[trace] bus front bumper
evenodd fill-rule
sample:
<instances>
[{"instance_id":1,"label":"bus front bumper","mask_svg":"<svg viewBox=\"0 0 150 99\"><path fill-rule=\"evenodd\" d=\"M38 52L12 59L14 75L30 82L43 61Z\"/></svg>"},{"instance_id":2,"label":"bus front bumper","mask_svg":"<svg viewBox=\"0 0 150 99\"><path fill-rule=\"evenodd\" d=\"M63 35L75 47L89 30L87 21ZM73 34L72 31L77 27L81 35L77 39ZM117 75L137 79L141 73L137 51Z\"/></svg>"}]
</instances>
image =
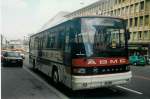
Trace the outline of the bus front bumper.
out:
<instances>
[{"instance_id":1,"label":"bus front bumper","mask_svg":"<svg viewBox=\"0 0 150 99\"><path fill-rule=\"evenodd\" d=\"M100 75L88 76L72 76L72 90L78 90L87 89L91 89L103 87L106 87L114 85L118 85L125 84L129 82L132 76L132 75L131 71L123 73L111 74Z\"/></svg>"}]
</instances>

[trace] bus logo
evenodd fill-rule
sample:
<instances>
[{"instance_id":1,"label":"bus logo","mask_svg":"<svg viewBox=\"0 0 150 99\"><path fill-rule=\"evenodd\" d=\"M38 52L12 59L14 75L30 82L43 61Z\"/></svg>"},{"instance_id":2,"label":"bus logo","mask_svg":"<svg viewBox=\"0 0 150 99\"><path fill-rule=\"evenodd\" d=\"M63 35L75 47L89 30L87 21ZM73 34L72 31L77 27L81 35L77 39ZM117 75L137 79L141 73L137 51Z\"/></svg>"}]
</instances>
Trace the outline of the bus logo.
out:
<instances>
[{"instance_id":1,"label":"bus logo","mask_svg":"<svg viewBox=\"0 0 150 99\"><path fill-rule=\"evenodd\" d=\"M93 59L89 59L87 62L88 65L92 65L90 64L95 65L96 63Z\"/></svg>"}]
</instances>

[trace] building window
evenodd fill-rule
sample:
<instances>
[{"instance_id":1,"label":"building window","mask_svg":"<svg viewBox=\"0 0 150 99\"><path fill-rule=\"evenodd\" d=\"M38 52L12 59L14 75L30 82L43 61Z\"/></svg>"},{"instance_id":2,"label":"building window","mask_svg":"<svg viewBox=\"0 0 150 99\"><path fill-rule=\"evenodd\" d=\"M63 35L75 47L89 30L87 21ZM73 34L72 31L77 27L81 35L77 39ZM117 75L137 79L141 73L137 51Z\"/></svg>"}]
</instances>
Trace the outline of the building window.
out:
<instances>
[{"instance_id":1,"label":"building window","mask_svg":"<svg viewBox=\"0 0 150 99\"><path fill-rule=\"evenodd\" d=\"M139 12L139 7L138 3L136 4L135 5L135 12Z\"/></svg>"},{"instance_id":2,"label":"building window","mask_svg":"<svg viewBox=\"0 0 150 99\"><path fill-rule=\"evenodd\" d=\"M115 4L118 4L118 0L114 0L116 1Z\"/></svg>"},{"instance_id":3,"label":"building window","mask_svg":"<svg viewBox=\"0 0 150 99\"><path fill-rule=\"evenodd\" d=\"M130 9L131 14L134 13L134 6L132 5L131 4Z\"/></svg>"},{"instance_id":4,"label":"building window","mask_svg":"<svg viewBox=\"0 0 150 99\"><path fill-rule=\"evenodd\" d=\"M144 1L143 1L141 2L140 3L140 10L144 10Z\"/></svg>"},{"instance_id":5,"label":"building window","mask_svg":"<svg viewBox=\"0 0 150 99\"><path fill-rule=\"evenodd\" d=\"M144 31L144 39L147 40L148 38L148 31Z\"/></svg>"},{"instance_id":6,"label":"building window","mask_svg":"<svg viewBox=\"0 0 150 99\"><path fill-rule=\"evenodd\" d=\"M102 9L104 9L104 2L102 2Z\"/></svg>"},{"instance_id":7,"label":"building window","mask_svg":"<svg viewBox=\"0 0 150 99\"><path fill-rule=\"evenodd\" d=\"M99 5L99 10L101 10L101 5Z\"/></svg>"},{"instance_id":8,"label":"building window","mask_svg":"<svg viewBox=\"0 0 150 99\"><path fill-rule=\"evenodd\" d=\"M114 16L116 16L116 10L114 10Z\"/></svg>"},{"instance_id":9,"label":"building window","mask_svg":"<svg viewBox=\"0 0 150 99\"><path fill-rule=\"evenodd\" d=\"M96 15L98 15L98 11L96 11Z\"/></svg>"},{"instance_id":10,"label":"building window","mask_svg":"<svg viewBox=\"0 0 150 99\"><path fill-rule=\"evenodd\" d=\"M137 40L137 33L135 32L133 32L133 38L132 36L133 40Z\"/></svg>"},{"instance_id":11,"label":"building window","mask_svg":"<svg viewBox=\"0 0 150 99\"><path fill-rule=\"evenodd\" d=\"M135 40L135 34L137 33L133 32L132 39L133 40Z\"/></svg>"},{"instance_id":12,"label":"building window","mask_svg":"<svg viewBox=\"0 0 150 99\"><path fill-rule=\"evenodd\" d=\"M137 26L138 22L138 18L136 16L135 18L135 22L134 26L138 27Z\"/></svg>"},{"instance_id":13,"label":"building window","mask_svg":"<svg viewBox=\"0 0 150 99\"><path fill-rule=\"evenodd\" d=\"M149 15L146 15L145 18L145 26L148 26L149 22Z\"/></svg>"},{"instance_id":14,"label":"building window","mask_svg":"<svg viewBox=\"0 0 150 99\"><path fill-rule=\"evenodd\" d=\"M121 12L119 8L118 10L118 14L120 17L121 13Z\"/></svg>"},{"instance_id":15,"label":"building window","mask_svg":"<svg viewBox=\"0 0 150 99\"><path fill-rule=\"evenodd\" d=\"M128 15L129 13L129 5L128 7L127 5L125 13L126 12Z\"/></svg>"},{"instance_id":16,"label":"building window","mask_svg":"<svg viewBox=\"0 0 150 99\"><path fill-rule=\"evenodd\" d=\"M140 23L139 23L141 27L143 24L143 16L141 16L140 19Z\"/></svg>"},{"instance_id":17,"label":"building window","mask_svg":"<svg viewBox=\"0 0 150 99\"><path fill-rule=\"evenodd\" d=\"M113 11L111 11L111 16L113 16Z\"/></svg>"},{"instance_id":18,"label":"building window","mask_svg":"<svg viewBox=\"0 0 150 99\"><path fill-rule=\"evenodd\" d=\"M125 8L122 8L122 15L126 14L125 13Z\"/></svg>"},{"instance_id":19,"label":"building window","mask_svg":"<svg viewBox=\"0 0 150 99\"><path fill-rule=\"evenodd\" d=\"M119 5L121 2L121 0L118 0Z\"/></svg>"},{"instance_id":20,"label":"building window","mask_svg":"<svg viewBox=\"0 0 150 99\"><path fill-rule=\"evenodd\" d=\"M141 40L142 38L142 33L143 32L139 31L138 36L138 40Z\"/></svg>"}]
</instances>

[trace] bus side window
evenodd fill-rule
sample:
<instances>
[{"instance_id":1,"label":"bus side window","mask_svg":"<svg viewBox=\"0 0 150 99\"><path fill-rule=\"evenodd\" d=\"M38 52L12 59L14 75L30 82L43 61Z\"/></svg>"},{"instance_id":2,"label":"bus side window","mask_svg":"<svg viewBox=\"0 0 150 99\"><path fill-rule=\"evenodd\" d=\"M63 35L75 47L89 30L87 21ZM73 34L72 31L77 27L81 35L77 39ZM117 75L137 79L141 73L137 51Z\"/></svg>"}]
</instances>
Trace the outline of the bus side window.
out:
<instances>
[{"instance_id":1,"label":"bus side window","mask_svg":"<svg viewBox=\"0 0 150 99\"><path fill-rule=\"evenodd\" d=\"M70 53L70 49L71 51L70 46L69 43L70 45L69 41L70 37L69 39L69 32L66 32L65 41L65 53Z\"/></svg>"},{"instance_id":2,"label":"bus side window","mask_svg":"<svg viewBox=\"0 0 150 99\"><path fill-rule=\"evenodd\" d=\"M58 38L58 45L57 43L58 49L63 50L64 48L64 42L65 38L64 31L59 31Z\"/></svg>"},{"instance_id":3,"label":"bus side window","mask_svg":"<svg viewBox=\"0 0 150 99\"><path fill-rule=\"evenodd\" d=\"M70 45L70 38L71 26L70 25L72 24L68 23L67 22L65 29L65 51L64 49L65 53L69 53L69 55L71 51L69 50L71 50Z\"/></svg>"},{"instance_id":4,"label":"bus side window","mask_svg":"<svg viewBox=\"0 0 150 99\"><path fill-rule=\"evenodd\" d=\"M47 48L54 48L55 38L55 36L51 37L52 36L48 36L47 44Z\"/></svg>"},{"instance_id":5,"label":"bus side window","mask_svg":"<svg viewBox=\"0 0 150 99\"><path fill-rule=\"evenodd\" d=\"M34 40L34 47L37 51L38 47L38 38L37 36Z\"/></svg>"}]
</instances>

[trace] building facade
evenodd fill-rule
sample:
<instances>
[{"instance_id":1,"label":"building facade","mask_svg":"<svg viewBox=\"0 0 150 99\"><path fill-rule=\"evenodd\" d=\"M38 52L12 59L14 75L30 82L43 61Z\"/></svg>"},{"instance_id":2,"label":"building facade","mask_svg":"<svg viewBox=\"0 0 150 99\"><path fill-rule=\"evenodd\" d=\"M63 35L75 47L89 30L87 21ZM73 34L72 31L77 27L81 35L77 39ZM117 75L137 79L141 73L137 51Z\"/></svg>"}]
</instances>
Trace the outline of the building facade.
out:
<instances>
[{"instance_id":1,"label":"building facade","mask_svg":"<svg viewBox=\"0 0 150 99\"><path fill-rule=\"evenodd\" d=\"M8 48L13 49L22 49L23 47L23 41L19 39L17 40L11 40L10 39Z\"/></svg>"},{"instance_id":2,"label":"building facade","mask_svg":"<svg viewBox=\"0 0 150 99\"><path fill-rule=\"evenodd\" d=\"M127 27L130 31L131 33L131 37L129 41L129 44L130 54L137 53L139 53L143 55L149 55L150 57L150 0L99 0L99 1L92 4L81 9L75 11L65 16L71 18L79 16L95 15L100 16L115 16L123 18L126 20L127 20Z\"/></svg>"}]
</instances>

